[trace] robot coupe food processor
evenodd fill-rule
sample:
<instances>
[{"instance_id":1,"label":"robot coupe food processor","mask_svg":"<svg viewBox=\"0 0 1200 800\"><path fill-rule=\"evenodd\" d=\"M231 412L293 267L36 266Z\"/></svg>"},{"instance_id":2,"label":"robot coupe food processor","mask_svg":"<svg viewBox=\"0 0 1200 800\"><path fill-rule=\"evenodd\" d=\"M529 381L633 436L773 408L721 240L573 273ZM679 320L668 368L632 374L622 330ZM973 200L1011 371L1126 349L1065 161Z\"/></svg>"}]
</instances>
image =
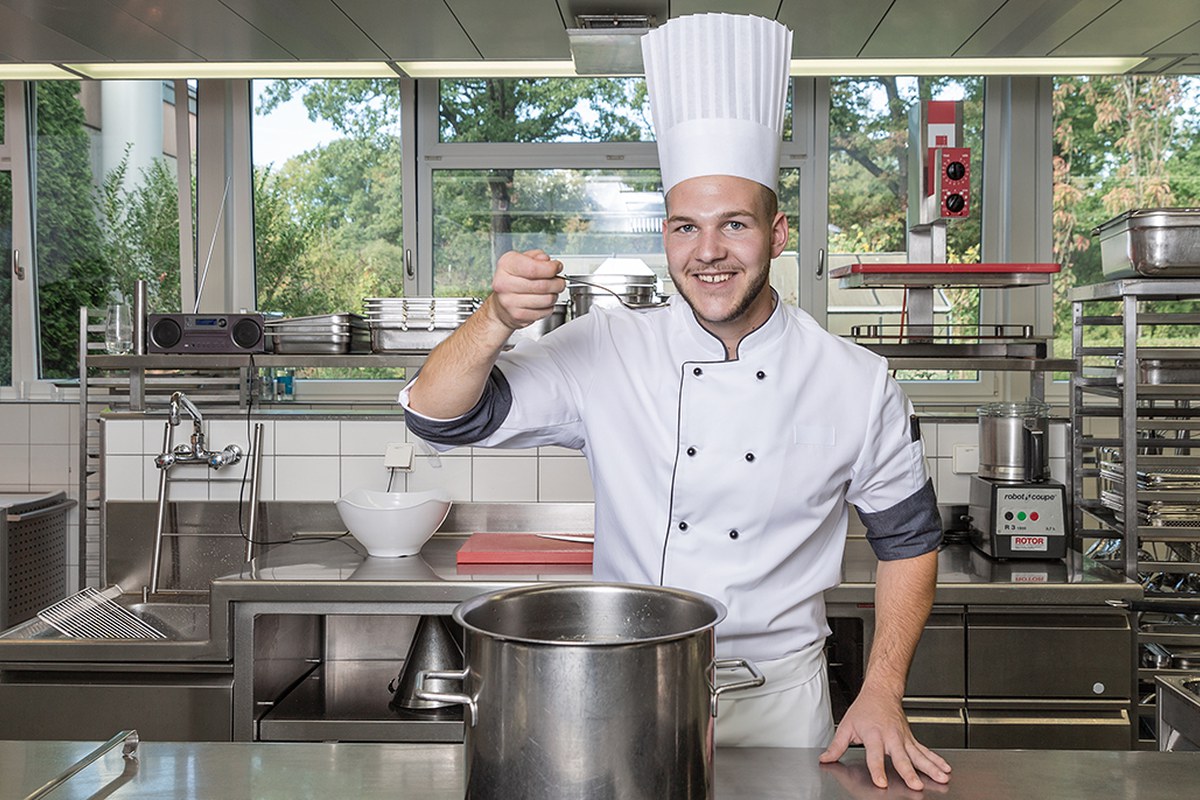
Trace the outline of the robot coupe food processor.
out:
<instances>
[{"instance_id":1,"label":"robot coupe food processor","mask_svg":"<svg viewBox=\"0 0 1200 800\"><path fill-rule=\"evenodd\" d=\"M971 478L969 509L971 542L983 553L996 558L1057 559L1065 557L1067 537L1065 485L1049 478L1048 440L1049 407L1036 399L1018 403L1004 402L987 404L978 409L980 454L978 473Z\"/></svg>"}]
</instances>

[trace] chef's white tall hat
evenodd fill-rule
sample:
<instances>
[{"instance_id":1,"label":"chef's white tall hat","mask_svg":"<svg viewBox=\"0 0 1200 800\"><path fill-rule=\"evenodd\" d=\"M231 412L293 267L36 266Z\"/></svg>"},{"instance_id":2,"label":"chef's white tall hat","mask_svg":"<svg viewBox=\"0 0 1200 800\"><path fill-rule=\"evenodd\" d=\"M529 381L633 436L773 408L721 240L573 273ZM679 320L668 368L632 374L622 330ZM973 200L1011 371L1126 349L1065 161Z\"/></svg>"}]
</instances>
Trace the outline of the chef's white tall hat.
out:
<instances>
[{"instance_id":1,"label":"chef's white tall hat","mask_svg":"<svg viewBox=\"0 0 1200 800\"><path fill-rule=\"evenodd\" d=\"M642 48L653 122L656 133L664 193L685 179L706 175L730 175L747 178L776 190L783 120L793 33L780 23L757 16L713 13L690 15L673 19L642 37Z\"/></svg>"}]
</instances>

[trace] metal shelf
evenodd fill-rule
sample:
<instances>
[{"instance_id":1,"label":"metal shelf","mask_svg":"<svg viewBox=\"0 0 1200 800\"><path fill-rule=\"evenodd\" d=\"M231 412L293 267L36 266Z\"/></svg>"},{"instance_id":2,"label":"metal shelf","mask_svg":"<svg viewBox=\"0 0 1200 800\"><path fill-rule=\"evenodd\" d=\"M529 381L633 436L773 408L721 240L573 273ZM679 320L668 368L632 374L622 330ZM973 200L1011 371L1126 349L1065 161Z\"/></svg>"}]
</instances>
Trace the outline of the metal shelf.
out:
<instances>
[{"instance_id":1,"label":"metal shelf","mask_svg":"<svg viewBox=\"0 0 1200 800\"><path fill-rule=\"evenodd\" d=\"M1096 468L1099 448L1119 448L1126 476L1172 468L1194 469L1200 465L1200 439L1170 438L1200 430L1200 383L1148 383L1135 380L1141 368L1149 361L1181 362L1179 368L1200 361L1200 347L1137 346L1140 330L1147 325L1193 325L1200 335L1200 311L1162 310L1155 302L1189 300L1200 306L1200 279L1154 279L1134 278L1074 288L1071 293L1073 311L1072 352L1081 365L1088 357L1121 357L1125 364L1110 368L1086 367L1092 374L1076 374L1071 383L1072 463L1094 467L1077 476L1073 493L1076 510L1073 529L1077 538L1108 539L1122 543L1107 562L1134 580L1156 572L1195 573L1200 567L1194 558L1179 562L1162 561L1151 545L1200 543L1200 516L1180 526L1147 526L1134 509L1140 504L1158 502L1200 505L1200 489L1139 488L1132 479L1113 485L1126 512L1120 516L1100 503L1096 495L1103 487ZM1089 338L1088 326L1118 327L1121 342L1097 341L1094 330ZM1190 377L1185 373L1164 368L1163 378ZM1096 301L1113 302L1115 311L1088 305ZM1106 426L1094 431L1087 422L1102 421ZM1089 398L1105 398L1113 402L1098 404ZM1157 456L1156 451L1186 455ZM1085 518L1096 521L1087 528ZM1139 641L1153 640L1139 634Z\"/></svg>"},{"instance_id":2,"label":"metal shelf","mask_svg":"<svg viewBox=\"0 0 1200 800\"><path fill-rule=\"evenodd\" d=\"M401 368L422 366L428 354L427 350L421 352L394 354L371 353L338 355L318 354L309 355L264 353L254 354L165 354L88 356L88 366L113 370L142 369L218 369L292 367L323 368L328 367L386 367Z\"/></svg>"}]
</instances>

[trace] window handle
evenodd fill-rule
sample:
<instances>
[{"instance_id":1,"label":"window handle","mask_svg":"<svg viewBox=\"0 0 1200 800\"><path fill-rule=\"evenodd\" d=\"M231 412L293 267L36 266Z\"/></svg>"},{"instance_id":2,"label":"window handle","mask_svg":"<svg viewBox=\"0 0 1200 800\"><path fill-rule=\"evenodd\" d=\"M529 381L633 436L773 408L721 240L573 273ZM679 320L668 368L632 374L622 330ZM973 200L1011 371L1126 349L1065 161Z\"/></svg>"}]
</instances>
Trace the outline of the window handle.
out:
<instances>
[{"instance_id":1,"label":"window handle","mask_svg":"<svg viewBox=\"0 0 1200 800\"><path fill-rule=\"evenodd\" d=\"M14 249L12 252L12 268L13 274L18 281L23 281L25 278L25 268L21 265L20 258L20 253L18 249Z\"/></svg>"},{"instance_id":2,"label":"window handle","mask_svg":"<svg viewBox=\"0 0 1200 800\"><path fill-rule=\"evenodd\" d=\"M823 276L825 268L826 251L823 247L818 250L818 257L816 269L816 276L819 280Z\"/></svg>"},{"instance_id":3,"label":"window handle","mask_svg":"<svg viewBox=\"0 0 1200 800\"><path fill-rule=\"evenodd\" d=\"M415 274L412 262L412 249L406 249L404 258L406 274L409 279L415 278Z\"/></svg>"}]
</instances>

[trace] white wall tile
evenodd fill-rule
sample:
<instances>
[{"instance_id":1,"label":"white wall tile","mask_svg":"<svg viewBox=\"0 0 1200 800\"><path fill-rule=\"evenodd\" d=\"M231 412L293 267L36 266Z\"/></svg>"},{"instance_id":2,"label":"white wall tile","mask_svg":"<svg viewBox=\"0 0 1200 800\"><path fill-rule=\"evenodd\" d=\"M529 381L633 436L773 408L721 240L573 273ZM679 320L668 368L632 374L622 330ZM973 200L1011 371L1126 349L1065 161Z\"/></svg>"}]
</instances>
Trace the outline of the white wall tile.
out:
<instances>
[{"instance_id":1,"label":"white wall tile","mask_svg":"<svg viewBox=\"0 0 1200 800\"><path fill-rule=\"evenodd\" d=\"M477 502L535 502L538 497L538 464L536 459L517 457L472 458L472 499Z\"/></svg>"},{"instance_id":2,"label":"white wall tile","mask_svg":"<svg viewBox=\"0 0 1200 800\"><path fill-rule=\"evenodd\" d=\"M447 491L454 502L468 502L472 500L471 487L471 471L472 459L459 456L443 456L438 459L440 466L433 466L434 459L418 455L414 460L414 469L408 476L408 491L416 492L437 488Z\"/></svg>"},{"instance_id":3,"label":"white wall tile","mask_svg":"<svg viewBox=\"0 0 1200 800\"><path fill-rule=\"evenodd\" d=\"M275 499L280 500L317 501L333 501L339 497L340 477L339 459L335 456L276 456L275 461ZM336 438L336 421L332 427Z\"/></svg>"},{"instance_id":4,"label":"white wall tile","mask_svg":"<svg viewBox=\"0 0 1200 800\"><path fill-rule=\"evenodd\" d=\"M247 421L243 420L213 420L207 423L206 429L207 447L211 450L219 450L231 444L237 444L247 455L251 450L251 438L253 434L255 424L260 421L252 419L248 428ZM265 457L273 454L274 438L274 421L263 421L263 451Z\"/></svg>"},{"instance_id":5,"label":"white wall tile","mask_svg":"<svg viewBox=\"0 0 1200 800\"><path fill-rule=\"evenodd\" d=\"M389 443L407 444L407 432L403 420L342 420L340 424L340 453L345 456L383 456Z\"/></svg>"},{"instance_id":6,"label":"white wall tile","mask_svg":"<svg viewBox=\"0 0 1200 800\"><path fill-rule=\"evenodd\" d=\"M103 461L103 472L106 500L142 500L144 495L143 472L146 459L140 455L109 455Z\"/></svg>"},{"instance_id":7,"label":"white wall tile","mask_svg":"<svg viewBox=\"0 0 1200 800\"><path fill-rule=\"evenodd\" d=\"M79 406L75 403L69 403L68 407L69 444L78 444L79 440L80 427L79 414Z\"/></svg>"},{"instance_id":8,"label":"white wall tile","mask_svg":"<svg viewBox=\"0 0 1200 800\"><path fill-rule=\"evenodd\" d=\"M340 495L357 488L364 488L377 491L386 491L391 471L384 467L382 456L371 455L369 456L342 456L341 462ZM407 481L405 472L397 470L392 481L392 491L406 491Z\"/></svg>"},{"instance_id":9,"label":"white wall tile","mask_svg":"<svg viewBox=\"0 0 1200 800\"><path fill-rule=\"evenodd\" d=\"M539 480L538 501L543 502L594 502L594 489L587 463L583 457L577 455L572 457L548 457L539 459Z\"/></svg>"},{"instance_id":10,"label":"white wall tile","mask_svg":"<svg viewBox=\"0 0 1200 800\"><path fill-rule=\"evenodd\" d=\"M937 442L935 451L938 457L950 457L954 455L955 445L961 444L978 445L978 425L974 423L965 424L959 423L944 423L937 426Z\"/></svg>"},{"instance_id":11,"label":"white wall tile","mask_svg":"<svg viewBox=\"0 0 1200 800\"><path fill-rule=\"evenodd\" d=\"M150 416L143 421L143 435L140 453L157 455L163 451L163 438L166 427L166 416ZM193 429L191 421L185 417L172 431L173 443L176 445L189 442ZM207 436L207 426L202 426L206 431Z\"/></svg>"},{"instance_id":12,"label":"white wall tile","mask_svg":"<svg viewBox=\"0 0 1200 800\"><path fill-rule=\"evenodd\" d=\"M231 467L225 468L209 475L209 496L210 500L237 501L240 494L243 501L248 503L251 495L250 473L244 470L244 462ZM274 500L274 458L266 457L262 460L259 494L260 501ZM242 491L243 476L245 476L245 489Z\"/></svg>"},{"instance_id":13,"label":"white wall tile","mask_svg":"<svg viewBox=\"0 0 1200 800\"><path fill-rule=\"evenodd\" d=\"M29 480L31 484L44 484L67 485L71 479L71 456L74 451L69 444L32 444L29 449Z\"/></svg>"},{"instance_id":14,"label":"white wall tile","mask_svg":"<svg viewBox=\"0 0 1200 800\"><path fill-rule=\"evenodd\" d=\"M204 464L177 464L169 469L168 496L169 501L209 500L209 487L210 469ZM145 496L147 500L157 500L159 471L149 456L143 456L145 462L144 473L146 481Z\"/></svg>"},{"instance_id":15,"label":"white wall tile","mask_svg":"<svg viewBox=\"0 0 1200 800\"><path fill-rule=\"evenodd\" d=\"M339 454L340 440L339 423L335 420L311 420L307 421L291 420L285 421L275 421L275 439L274 454L279 455L298 455L335 456ZM336 478L334 484L336 490Z\"/></svg>"},{"instance_id":16,"label":"white wall tile","mask_svg":"<svg viewBox=\"0 0 1200 800\"><path fill-rule=\"evenodd\" d=\"M921 420L920 428L921 436L927 456L932 457L936 456L937 452L938 424Z\"/></svg>"},{"instance_id":17,"label":"white wall tile","mask_svg":"<svg viewBox=\"0 0 1200 800\"><path fill-rule=\"evenodd\" d=\"M69 444L71 440L71 423L70 406L64 404L50 403L30 404L30 443L35 444Z\"/></svg>"},{"instance_id":18,"label":"white wall tile","mask_svg":"<svg viewBox=\"0 0 1200 800\"><path fill-rule=\"evenodd\" d=\"M21 444L0 444L0 484L27 487L29 480L29 445Z\"/></svg>"},{"instance_id":19,"label":"white wall tile","mask_svg":"<svg viewBox=\"0 0 1200 800\"><path fill-rule=\"evenodd\" d=\"M30 405L25 403L7 403L0 403L0 444L28 444L30 440Z\"/></svg>"},{"instance_id":20,"label":"white wall tile","mask_svg":"<svg viewBox=\"0 0 1200 800\"><path fill-rule=\"evenodd\" d=\"M101 419L103 430L104 446L107 454L120 455L139 455L145 452L158 452L157 446L153 451L146 451L143 446L143 422L139 419L110 419Z\"/></svg>"},{"instance_id":21,"label":"white wall tile","mask_svg":"<svg viewBox=\"0 0 1200 800\"><path fill-rule=\"evenodd\" d=\"M971 474L958 474L954 472L951 458L936 459L938 468L937 483L937 495L940 503L947 503L964 504L969 502L969 493Z\"/></svg>"}]
</instances>

